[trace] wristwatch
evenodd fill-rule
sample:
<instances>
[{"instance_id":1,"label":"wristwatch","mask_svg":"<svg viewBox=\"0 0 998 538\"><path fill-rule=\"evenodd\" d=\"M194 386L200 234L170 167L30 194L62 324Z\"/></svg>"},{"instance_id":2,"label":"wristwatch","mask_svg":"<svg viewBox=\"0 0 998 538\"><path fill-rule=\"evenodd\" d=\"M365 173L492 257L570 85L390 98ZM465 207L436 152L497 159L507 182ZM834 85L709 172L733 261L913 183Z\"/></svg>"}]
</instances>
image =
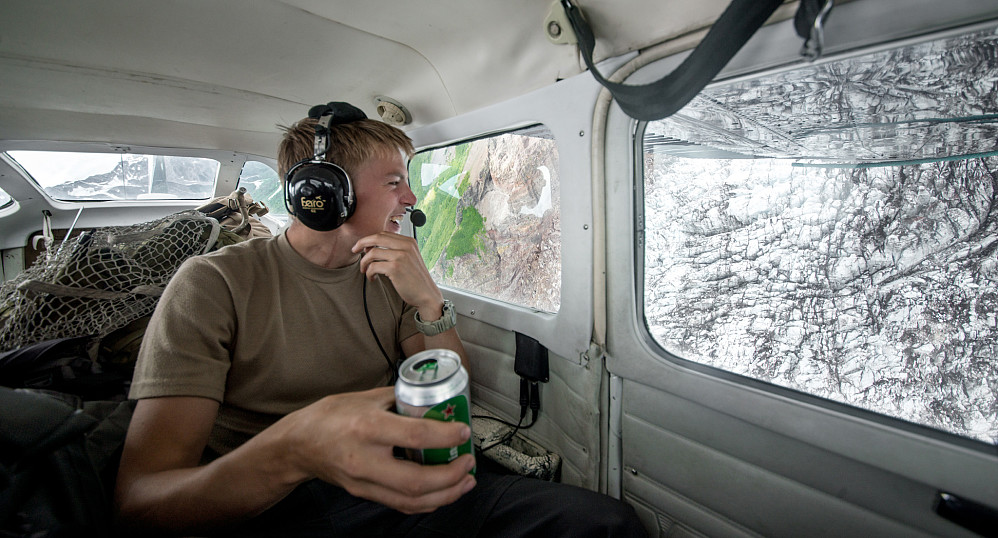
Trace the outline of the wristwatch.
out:
<instances>
[{"instance_id":1,"label":"wristwatch","mask_svg":"<svg viewBox=\"0 0 998 538\"><path fill-rule=\"evenodd\" d=\"M456 310L452 302L445 299L443 303L442 314L440 318L432 322L425 322L421 320L418 311L415 314L415 320L417 328L421 333L427 336L433 336L444 332L456 326L457 316Z\"/></svg>"}]
</instances>

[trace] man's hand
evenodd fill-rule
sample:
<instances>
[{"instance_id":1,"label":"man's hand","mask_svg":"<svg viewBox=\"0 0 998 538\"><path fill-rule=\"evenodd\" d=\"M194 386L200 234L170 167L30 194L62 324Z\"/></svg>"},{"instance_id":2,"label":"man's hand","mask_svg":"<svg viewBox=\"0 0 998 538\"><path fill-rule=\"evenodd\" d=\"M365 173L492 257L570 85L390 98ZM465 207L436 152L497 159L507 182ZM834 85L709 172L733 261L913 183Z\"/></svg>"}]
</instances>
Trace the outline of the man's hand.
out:
<instances>
[{"instance_id":1,"label":"man's hand","mask_svg":"<svg viewBox=\"0 0 998 538\"><path fill-rule=\"evenodd\" d=\"M387 276L403 300L417 309L421 320L429 322L439 319L443 313L443 295L426 268L414 238L388 232L381 232L360 239L352 248L353 252L364 252L360 264L360 270L370 279L379 274ZM409 356L429 348L446 348L455 351L460 357L464 367L471 373L470 364L462 343L455 328L436 335L428 337L421 334L413 335L401 343L405 355Z\"/></svg>"},{"instance_id":2,"label":"man's hand","mask_svg":"<svg viewBox=\"0 0 998 538\"><path fill-rule=\"evenodd\" d=\"M217 413L218 403L205 398L173 397L140 400L130 427L119 472L116 494L117 526L121 532L146 535L154 529L186 535L208 532L257 515L289 494L298 485L315 477L340 486L356 496L367 498L406 513L428 512L453 502L476 485L470 473L474 461L469 454L445 465L426 466L393 458L393 447L441 448L459 445L469 438L470 430L466 424L398 416L388 410L394 403L393 388L385 387L365 392L330 396L287 416L231 452L205 465L197 465Z\"/></svg>"},{"instance_id":3,"label":"man's hand","mask_svg":"<svg viewBox=\"0 0 998 538\"><path fill-rule=\"evenodd\" d=\"M370 280L380 273L388 277L403 300L419 309L422 318L429 321L439 318L443 301L443 296L425 266L414 238L388 232L382 232L361 238L352 248L353 253L364 252L359 268Z\"/></svg>"},{"instance_id":4,"label":"man's hand","mask_svg":"<svg viewBox=\"0 0 998 538\"><path fill-rule=\"evenodd\" d=\"M292 442L289 447L290 453L306 473L342 487L353 495L375 501L408 514L432 511L439 507L453 502L474 487L476 481L468 472L475 466L472 455L465 455L446 465L422 465L393 457L393 447L422 448L444 448L458 445L470 438L470 428L464 424L399 416L387 410L394 405L394 392L390 386L363 392L331 396L286 417L275 425L276 429L285 431Z\"/></svg>"}]
</instances>

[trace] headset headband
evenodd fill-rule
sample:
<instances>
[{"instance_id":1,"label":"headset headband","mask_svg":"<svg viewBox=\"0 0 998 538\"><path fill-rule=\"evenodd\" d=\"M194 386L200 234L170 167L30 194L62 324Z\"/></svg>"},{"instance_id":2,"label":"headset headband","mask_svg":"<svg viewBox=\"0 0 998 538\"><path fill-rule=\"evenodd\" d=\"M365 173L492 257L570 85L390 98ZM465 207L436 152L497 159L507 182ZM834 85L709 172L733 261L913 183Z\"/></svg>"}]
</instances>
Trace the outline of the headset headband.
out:
<instances>
[{"instance_id":1,"label":"headset headband","mask_svg":"<svg viewBox=\"0 0 998 538\"><path fill-rule=\"evenodd\" d=\"M329 146L329 126L343 124L362 120L367 118L366 114L358 108L345 102L330 102L326 104L316 105L310 108L308 113L309 117L318 120L315 129L314 151L313 158L318 161L325 160L325 156Z\"/></svg>"},{"instance_id":2,"label":"headset headband","mask_svg":"<svg viewBox=\"0 0 998 538\"><path fill-rule=\"evenodd\" d=\"M330 123L333 118L333 114L323 114L318 120L315 128L314 147L314 152L313 159L317 161L324 161L329 147L329 129Z\"/></svg>"}]
</instances>

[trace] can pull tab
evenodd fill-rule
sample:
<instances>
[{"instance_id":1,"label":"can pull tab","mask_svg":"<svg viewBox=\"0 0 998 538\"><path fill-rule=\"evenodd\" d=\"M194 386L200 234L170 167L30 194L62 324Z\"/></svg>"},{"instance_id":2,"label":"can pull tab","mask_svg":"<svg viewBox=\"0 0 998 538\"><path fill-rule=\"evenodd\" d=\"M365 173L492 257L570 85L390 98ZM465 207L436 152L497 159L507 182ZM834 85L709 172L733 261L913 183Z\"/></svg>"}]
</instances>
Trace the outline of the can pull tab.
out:
<instances>
[{"instance_id":1,"label":"can pull tab","mask_svg":"<svg viewBox=\"0 0 998 538\"><path fill-rule=\"evenodd\" d=\"M413 366L414 370L420 373L420 381L425 380L427 375L432 375L431 380L436 379L438 372L438 361L435 359L426 359Z\"/></svg>"}]
</instances>

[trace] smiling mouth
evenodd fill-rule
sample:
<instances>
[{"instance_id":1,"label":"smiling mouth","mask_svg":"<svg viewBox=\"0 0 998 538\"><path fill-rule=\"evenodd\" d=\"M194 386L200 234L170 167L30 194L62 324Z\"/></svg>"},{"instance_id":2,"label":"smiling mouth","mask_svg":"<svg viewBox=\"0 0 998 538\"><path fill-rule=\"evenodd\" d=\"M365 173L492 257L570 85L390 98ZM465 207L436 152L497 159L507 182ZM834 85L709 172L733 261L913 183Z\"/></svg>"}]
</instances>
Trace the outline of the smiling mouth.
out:
<instances>
[{"instance_id":1,"label":"smiling mouth","mask_svg":"<svg viewBox=\"0 0 998 538\"><path fill-rule=\"evenodd\" d=\"M401 225L404 215L394 215L389 218L390 222L394 223L395 224Z\"/></svg>"}]
</instances>

